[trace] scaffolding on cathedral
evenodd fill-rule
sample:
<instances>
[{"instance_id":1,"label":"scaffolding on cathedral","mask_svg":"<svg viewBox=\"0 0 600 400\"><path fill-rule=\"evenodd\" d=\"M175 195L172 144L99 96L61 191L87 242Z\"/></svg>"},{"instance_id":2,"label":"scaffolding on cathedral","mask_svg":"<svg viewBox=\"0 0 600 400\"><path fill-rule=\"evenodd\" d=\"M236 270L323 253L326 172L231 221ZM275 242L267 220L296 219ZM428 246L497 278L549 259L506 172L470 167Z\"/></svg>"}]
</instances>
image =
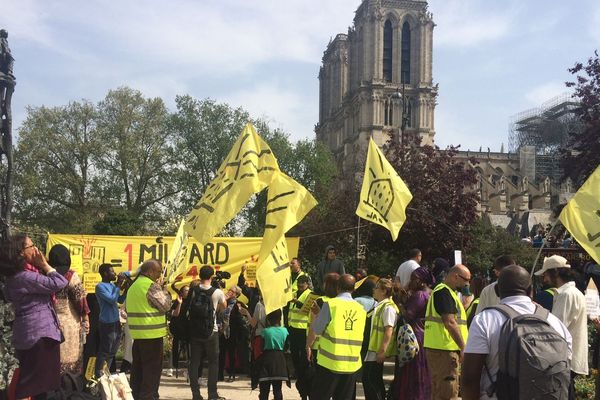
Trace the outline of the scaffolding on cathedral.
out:
<instances>
[{"instance_id":1,"label":"scaffolding on cathedral","mask_svg":"<svg viewBox=\"0 0 600 400\"><path fill-rule=\"evenodd\" d=\"M558 163L557 152L566 145L570 134L581 129L581 123L575 112L580 103L569 93L564 93L545 102L541 106L518 113L512 117L509 127L509 152L518 153L524 146L534 147L536 179L547 176L556 181L560 179L562 172Z\"/></svg>"}]
</instances>

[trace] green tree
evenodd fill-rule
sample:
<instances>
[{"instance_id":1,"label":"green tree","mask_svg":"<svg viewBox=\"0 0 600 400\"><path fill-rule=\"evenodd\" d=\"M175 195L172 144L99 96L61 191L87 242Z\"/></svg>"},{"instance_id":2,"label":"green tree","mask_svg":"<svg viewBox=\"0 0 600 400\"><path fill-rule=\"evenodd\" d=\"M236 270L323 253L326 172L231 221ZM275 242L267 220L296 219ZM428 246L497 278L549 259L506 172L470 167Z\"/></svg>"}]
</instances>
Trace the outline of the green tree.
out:
<instances>
[{"instance_id":1,"label":"green tree","mask_svg":"<svg viewBox=\"0 0 600 400\"><path fill-rule=\"evenodd\" d=\"M187 95L175 97L176 110L169 118L169 129L174 139L179 159L186 172L182 177L180 184L181 191L179 195L178 212L181 216L187 214L193 205L198 201L213 178L221 163L225 158L245 125L250 119L249 113L240 108L235 109L224 103L218 103L210 99L199 100Z\"/></svg>"},{"instance_id":2,"label":"green tree","mask_svg":"<svg viewBox=\"0 0 600 400\"><path fill-rule=\"evenodd\" d=\"M569 140L565 149L562 153L561 165L564 171L564 178L570 177L578 188L600 164L600 59L597 51L588 59L586 64L578 63L568 71L577 76L576 82L567 82L566 86L575 88L575 96L580 100L580 106L576 111L583 124L583 129L571 133Z\"/></svg>"},{"instance_id":3,"label":"green tree","mask_svg":"<svg viewBox=\"0 0 600 400\"><path fill-rule=\"evenodd\" d=\"M468 232L470 239L467 247L464 251L464 260L473 273L476 271L481 274L485 275L491 266L496 258L502 255L510 255L514 257L518 264L530 270L535 259L536 251L530 246L511 235L503 228L492 226L490 222L484 218L479 218L476 223L469 227Z\"/></svg>"},{"instance_id":4,"label":"green tree","mask_svg":"<svg viewBox=\"0 0 600 400\"><path fill-rule=\"evenodd\" d=\"M168 111L163 101L159 98L147 99L138 91L124 87L109 92L106 97L98 106L98 129L99 137L102 141L102 150L98 158L97 166L103 173L103 193L115 206L122 205L135 217L163 215L169 212L175 199L175 195L179 193L178 183L180 172L174 144L167 129Z\"/></svg>"},{"instance_id":5,"label":"green tree","mask_svg":"<svg viewBox=\"0 0 600 400\"><path fill-rule=\"evenodd\" d=\"M96 110L92 103L85 101L71 103L65 106L50 108L45 107L27 108L27 116L19 130L19 140L15 150L16 170L15 192L16 196L15 209L16 222L27 225L36 224L42 228L60 232L85 232L90 230L93 217L102 204L102 197L96 196L101 182L100 174L93 164L93 160L98 154L100 146L96 130Z\"/></svg>"}]
</instances>

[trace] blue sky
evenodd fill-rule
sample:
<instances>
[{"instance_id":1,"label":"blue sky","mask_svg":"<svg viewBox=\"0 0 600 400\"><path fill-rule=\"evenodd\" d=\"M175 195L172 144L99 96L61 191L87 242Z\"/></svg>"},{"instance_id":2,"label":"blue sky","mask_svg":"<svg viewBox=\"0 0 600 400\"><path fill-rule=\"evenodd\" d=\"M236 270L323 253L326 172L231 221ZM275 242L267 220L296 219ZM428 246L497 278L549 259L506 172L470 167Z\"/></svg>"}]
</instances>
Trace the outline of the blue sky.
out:
<instances>
[{"instance_id":1,"label":"blue sky","mask_svg":"<svg viewBox=\"0 0 600 400\"><path fill-rule=\"evenodd\" d=\"M161 96L173 110L175 94L189 94L198 98L208 97L246 108L254 115L265 117L296 139L314 136L313 128L318 118L318 72L323 51L330 38L346 31L361 0L194 0L145 1L1 0L0 27L8 30L18 83L13 99L14 126L18 127L25 117L27 106L60 105L83 98L97 102L111 89L126 85L142 91L147 96ZM490 148L495 151L508 142L509 117L566 91L563 82L572 78L566 70L577 61L585 61L600 45L600 2L593 0L566 1L552 0L431 0L428 5L437 25L434 31L434 80L440 86L436 118L436 143L443 147L449 144L461 144L463 149Z\"/></svg>"}]
</instances>

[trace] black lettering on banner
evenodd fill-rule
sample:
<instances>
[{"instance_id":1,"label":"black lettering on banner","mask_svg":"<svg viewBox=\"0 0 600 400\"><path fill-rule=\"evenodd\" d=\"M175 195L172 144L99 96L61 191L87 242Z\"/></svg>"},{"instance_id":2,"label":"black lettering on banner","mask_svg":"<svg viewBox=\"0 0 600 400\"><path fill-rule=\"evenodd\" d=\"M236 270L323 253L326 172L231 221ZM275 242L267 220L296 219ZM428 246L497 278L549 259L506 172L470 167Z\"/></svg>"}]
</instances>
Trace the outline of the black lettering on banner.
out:
<instances>
[{"instance_id":1,"label":"black lettering on banner","mask_svg":"<svg viewBox=\"0 0 600 400\"><path fill-rule=\"evenodd\" d=\"M229 249L227 244L226 243L218 242L216 245L216 263L222 265L227 263L229 259Z\"/></svg>"},{"instance_id":2,"label":"black lettering on banner","mask_svg":"<svg viewBox=\"0 0 600 400\"><path fill-rule=\"evenodd\" d=\"M211 265L215 265L215 258L213 252L215 246L211 243L207 243L204 247L204 258L205 262Z\"/></svg>"},{"instance_id":3,"label":"black lettering on banner","mask_svg":"<svg viewBox=\"0 0 600 400\"><path fill-rule=\"evenodd\" d=\"M150 246L146 246L144 243L140 244L139 261L141 264L144 260L149 259L156 259L157 255L157 245L155 244ZM148 255L150 256L146 256L146 252Z\"/></svg>"},{"instance_id":4,"label":"black lettering on banner","mask_svg":"<svg viewBox=\"0 0 600 400\"><path fill-rule=\"evenodd\" d=\"M193 243L190 251L189 260L188 260L190 264L194 263L194 260L197 259L199 264L203 264L202 256L199 249L197 244Z\"/></svg>"}]
</instances>

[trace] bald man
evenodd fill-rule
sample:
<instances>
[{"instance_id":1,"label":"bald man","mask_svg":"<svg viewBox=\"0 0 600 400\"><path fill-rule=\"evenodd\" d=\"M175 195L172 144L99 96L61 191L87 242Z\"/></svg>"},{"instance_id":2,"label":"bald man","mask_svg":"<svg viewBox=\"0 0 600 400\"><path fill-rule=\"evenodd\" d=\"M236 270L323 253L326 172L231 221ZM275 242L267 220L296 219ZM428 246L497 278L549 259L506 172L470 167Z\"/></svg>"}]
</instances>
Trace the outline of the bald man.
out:
<instances>
[{"instance_id":1,"label":"bald man","mask_svg":"<svg viewBox=\"0 0 600 400\"><path fill-rule=\"evenodd\" d=\"M162 368L163 354L163 338L167 335L166 313L171 307L171 297L164 289L162 285L162 267L160 261L152 259L145 261L142 265L138 276L130 288L126 304L129 328L133 339L133 359L131 373L131 385L133 396L136 400L153 400L157 398Z\"/></svg>"},{"instance_id":2,"label":"bald man","mask_svg":"<svg viewBox=\"0 0 600 400\"><path fill-rule=\"evenodd\" d=\"M463 265L455 265L448 272L444 281L436 286L429 299L426 311L424 345L432 382L432 399L442 399L446 400L459 398L459 383L460 367L467 338L466 313L462 304L458 297L457 292L469 284L471 277L469 269Z\"/></svg>"},{"instance_id":3,"label":"bald man","mask_svg":"<svg viewBox=\"0 0 600 400\"><path fill-rule=\"evenodd\" d=\"M469 339L465 351L462 380L463 384L462 398L466 400L483 399L496 399L496 394L492 389L492 382L496 381L499 368L498 348L501 329L508 318L501 312L494 309L486 309L474 317L469 330ZM521 267L514 264L503 268L499 275L497 285L500 297L500 303L508 306L520 314L531 314L535 312L536 306L528 295L531 284L530 273ZM571 348L571 336L565 325L554 315L548 314L547 321L557 333L567 341L569 348ZM565 358L570 358L570 354L564 354ZM565 390L564 397L555 398L566 398L567 392ZM486 367L488 372L483 372Z\"/></svg>"}]
</instances>

